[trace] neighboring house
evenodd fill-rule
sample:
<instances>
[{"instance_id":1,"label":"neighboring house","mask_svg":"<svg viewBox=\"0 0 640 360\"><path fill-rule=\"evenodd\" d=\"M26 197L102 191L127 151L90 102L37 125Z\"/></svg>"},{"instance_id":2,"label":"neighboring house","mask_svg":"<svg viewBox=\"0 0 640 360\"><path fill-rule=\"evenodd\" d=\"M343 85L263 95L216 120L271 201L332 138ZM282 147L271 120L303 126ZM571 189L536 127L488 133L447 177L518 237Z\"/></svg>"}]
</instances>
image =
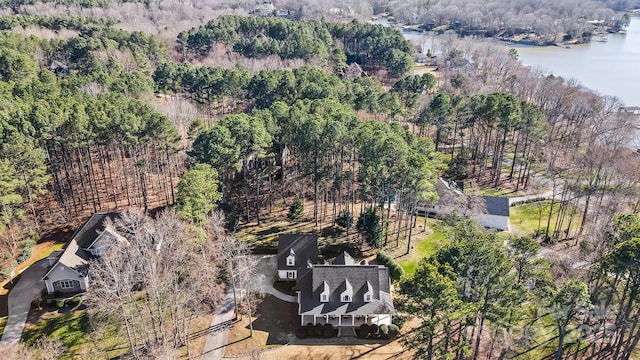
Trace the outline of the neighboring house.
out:
<instances>
[{"instance_id":1,"label":"neighboring house","mask_svg":"<svg viewBox=\"0 0 640 360\"><path fill-rule=\"evenodd\" d=\"M101 256L115 241L128 241L105 225L106 219L114 220L118 217L118 213L95 213L75 234L63 250L54 252L47 258L50 268L43 277L48 294L58 293L75 293L87 291L89 283L89 260Z\"/></svg>"},{"instance_id":2,"label":"neighboring house","mask_svg":"<svg viewBox=\"0 0 640 360\"><path fill-rule=\"evenodd\" d=\"M481 196L485 204L486 212L484 213L472 215L472 218L476 219L479 224L487 228L494 228L498 230L505 230L509 229L509 222L510 210L509 199L505 197Z\"/></svg>"},{"instance_id":3,"label":"neighboring house","mask_svg":"<svg viewBox=\"0 0 640 360\"><path fill-rule=\"evenodd\" d=\"M441 178L436 184L436 189L440 197L440 202L435 205L427 207L417 207L418 211L423 211L429 214L433 214L437 217L444 217L456 212L461 215L477 220L480 225L487 228L492 228L503 231L509 229L509 199L505 197L483 196L464 195L460 185L448 182Z\"/></svg>"},{"instance_id":4,"label":"neighboring house","mask_svg":"<svg viewBox=\"0 0 640 360\"><path fill-rule=\"evenodd\" d=\"M317 235L313 234L279 234L277 261L279 279L284 280L297 280L299 269L307 268L312 265L317 263L318 251Z\"/></svg>"},{"instance_id":5,"label":"neighboring house","mask_svg":"<svg viewBox=\"0 0 640 360\"><path fill-rule=\"evenodd\" d=\"M339 256L329 265L314 265L308 268L300 269L297 283L300 324L331 324L338 327L355 327L365 324L390 325L395 312L390 290L391 286L388 267L380 265L369 265L365 262L358 263L348 254L344 253Z\"/></svg>"}]
</instances>

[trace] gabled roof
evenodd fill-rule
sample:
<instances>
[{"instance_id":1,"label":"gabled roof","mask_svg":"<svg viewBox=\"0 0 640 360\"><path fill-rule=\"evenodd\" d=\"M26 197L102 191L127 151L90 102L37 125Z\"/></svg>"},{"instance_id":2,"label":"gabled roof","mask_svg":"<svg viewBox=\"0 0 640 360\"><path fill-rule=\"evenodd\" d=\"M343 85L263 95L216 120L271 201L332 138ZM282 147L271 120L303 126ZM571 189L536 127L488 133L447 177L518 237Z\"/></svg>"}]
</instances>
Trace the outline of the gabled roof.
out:
<instances>
[{"instance_id":1,"label":"gabled roof","mask_svg":"<svg viewBox=\"0 0 640 360\"><path fill-rule=\"evenodd\" d=\"M486 213L489 215L505 216L508 217L509 215L509 199L505 197L483 196L483 199L486 205Z\"/></svg>"},{"instance_id":2,"label":"gabled roof","mask_svg":"<svg viewBox=\"0 0 640 360\"><path fill-rule=\"evenodd\" d=\"M75 271L81 275L86 275L88 271L88 261L91 257L90 253L85 250L90 248L105 230L104 224L107 219L114 220L119 217L118 213L112 212L110 213L94 213L81 228L76 231L58 259L51 267L43 277L44 280L58 265L63 265Z\"/></svg>"},{"instance_id":3,"label":"gabled roof","mask_svg":"<svg viewBox=\"0 0 640 360\"><path fill-rule=\"evenodd\" d=\"M295 254L295 264L293 269L306 268L309 261L313 264L317 264L318 251L317 240L318 238L316 234L281 234L279 236L277 262L279 271L293 268L288 265L287 267L286 259L290 254L292 249Z\"/></svg>"},{"instance_id":4,"label":"gabled roof","mask_svg":"<svg viewBox=\"0 0 640 360\"><path fill-rule=\"evenodd\" d=\"M333 265L355 265L356 263L354 259L347 252L343 251L342 253L335 258L332 262Z\"/></svg>"},{"instance_id":5,"label":"gabled roof","mask_svg":"<svg viewBox=\"0 0 640 360\"><path fill-rule=\"evenodd\" d=\"M390 292L389 270L386 266L372 265L317 265L312 268L299 270L298 275L297 287L300 293L299 313L303 315L358 315L381 314L394 314L394 308ZM347 288L347 282L353 288L352 302L342 302L340 296ZM330 289L329 301L325 303L320 301L320 294L325 287L325 281ZM364 302L364 294L372 290L372 298L370 302Z\"/></svg>"}]
</instances>

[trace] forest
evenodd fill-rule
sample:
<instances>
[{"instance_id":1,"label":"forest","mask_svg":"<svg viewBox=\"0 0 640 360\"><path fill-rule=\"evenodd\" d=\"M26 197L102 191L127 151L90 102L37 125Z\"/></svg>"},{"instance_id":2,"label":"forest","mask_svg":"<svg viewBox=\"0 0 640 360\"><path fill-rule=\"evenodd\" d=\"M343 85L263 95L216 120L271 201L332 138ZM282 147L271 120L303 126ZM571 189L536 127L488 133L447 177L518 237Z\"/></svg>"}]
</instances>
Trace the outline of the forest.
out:
<instances>
[{"instance_id":1,"label":"forest","mask_svg":"<svg viewBox=\"0 0 640 360\"><path fill-rule=\"evenodd\" d=\"M557 358L630 358L640 339L640 308L637 297L640 226L637 153L628 147L634 118L620 111L620 100L597 94L575 83L522 67L515 52L508 53L489 44L449 38L442 41L443 59L436 74L413 74L413 47L397 30L357 21L295 20L228 15L161 32L127 29L121 16L102 16L109 8L141 5L134 3L85 3L64 15L27 14L48 3L11 3L13 15L0 18L0 155L0 245L4 279L18 263L30 258L36 239L56 229L75 226L93 212L137 208L157 215L156 219L134 212L113 227L136 243L120 258L108 259L96 273L99 285L93 303L103 308L92 321L118 324L128 332L127 355L142 359L147 351L164 357L188 342L188 323L201 313L216 310L230 260L236 255L246 259L249 248L230 239L226 232L260 224L284 209L293 224L306 214L318 232L330 227L341 233L359 232L356 245L362 249L384 249L403 240L410 253L420 207L437 203L437 177L474 183L486 188L536 191L542 176L551 194L547 220L530 236L506 239L480 229L472 222L455 217L444 220L450 242L420 262L414 275L407 274L394 285L402 299L399 311L416 315L420 322L404 344L421 358L489 358L545 355ZM379 2L361 8L421 15L423 10L445 23L473 13L466 21L489 24L506 23L509 17L527 20L521 13L475 13L455 4L436 14L446 1L424 4ZM571 18L612 15L603 2L581 4L555 3L543 9ZM175 257L160 256L140 265L135 260L156 238L182 240L173 244ZM137 285L150 290L142 312L131 312ZM120 279L118 273L135 273L137 266L158 270L157 277ZM239 66L208 66L207 59L225 58ZM211 272L196 277L202 261L212 263ZM119 292L110 291L108 284L122 280ZM193 287L185 287L182 276L194 277ZM526 4L508 4L532 15ZM347 70L356 63L362 66L355 76ZM166 325L162 306L172 310ZM311 204L302 213L292 204ZM573 23L559 24L565 32ZM619 2L610 6L633 7Z\"/></svg>"}]
</instances>

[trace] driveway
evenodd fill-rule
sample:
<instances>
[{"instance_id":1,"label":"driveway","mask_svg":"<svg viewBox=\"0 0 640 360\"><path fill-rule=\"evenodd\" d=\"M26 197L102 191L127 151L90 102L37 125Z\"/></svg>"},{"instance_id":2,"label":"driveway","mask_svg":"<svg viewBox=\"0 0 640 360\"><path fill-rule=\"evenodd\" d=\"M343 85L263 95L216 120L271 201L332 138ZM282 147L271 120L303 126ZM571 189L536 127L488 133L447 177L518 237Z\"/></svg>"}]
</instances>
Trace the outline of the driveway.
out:
<instances>
[{"instance_id":1,"label":"driveway","mask_svg":"<svg viewBox=\"0 0 640 360\"><path fill-rule=\"evenodd\" d=\"M263 274L263 283L261 288L262 292L272 295L281 300L288 302L297 302L297 297L285 294L274 288L273 285L275 278L277 274L277 257L274 255L264 255L266 256L261 256L257 266L257 274Z\"/></svg>"},{"instance_id":2,"label":"driveway","mask_svg":"<svg viewBox=\"0 0 640 360\"><path fill-rule=\"evenodd\" d=\"M223 358L224 354L224 349L227 343L229 333L228 328L233 323L235 315L234 311L235 309L233 289L228 286L225 295L222 308L218 314L213 318L209 332L206 339L205 344L201 358L203 360L218 360Z\"/></svg>"},{"instance_id":3,"label":"driveway","mask_svg":"<svg viewBox=\"0 0 640 360\"><path fill-rule=\"evenodd\" d=\"M225 294L222 308L212 321L202 354L201 360L218 360L224 358L224 349L227 344L229 335L229 327L234 323L234 297L232 288L228 287ZM257 274L261 274L262 283L260 287L260 292L267 293L272 295L281 300L288 302L297 302L297 298L294 296L287 295L277 290L273 287L274 278L277 273L277 262L275 254L274 255L260 256L256 271ZM238 301L242 297L239 290Z\"/></svg>"},{"instance_id":4,"label":"driveway","mask_svg":"<svg viewBox=\"0 0 640 360\"><path fill-rule=\"evenodd\" d=\"M40 260L23 271L17 283L10 292L8 296L8 318L1 341L3 342L16 343L20 341L32 300L37 296L41 296L41 290L45 288L45 283L41 280L48 268L46 260Z\"/></svg>"}]
</instances>

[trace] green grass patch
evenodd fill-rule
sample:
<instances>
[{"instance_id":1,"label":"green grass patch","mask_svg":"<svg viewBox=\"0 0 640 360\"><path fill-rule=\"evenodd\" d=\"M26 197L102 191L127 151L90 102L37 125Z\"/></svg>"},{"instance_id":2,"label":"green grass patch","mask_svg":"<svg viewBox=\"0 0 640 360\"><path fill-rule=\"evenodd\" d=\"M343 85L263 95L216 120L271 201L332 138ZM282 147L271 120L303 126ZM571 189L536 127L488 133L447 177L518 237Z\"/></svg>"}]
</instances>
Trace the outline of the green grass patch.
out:
<instances>
[{"instance_id":1,"label":"green grass patch","mask_svg":"<svg viewBox=\"0 0 640 360\"><path fill-rule=\"evenodd\" d=\"M549 221L549 217L551 208L551 200L525 204L510 207L510 221L512 232L518 236L527 236L535 234L537 231L545 229ZM569 216L573 209L568 209L564 220L559 229L565 230L570 227L570 231L578 231L581 220L581 216L580 212L576 211L572 222ZM551 218L550 225L551 231L556 228L557 224L558 214L560 210L560 205L556 203L551 214Z\"/></svg>"},{"instance_id":2,"label":"green grass patch","mask_svg":"<svg viewBox=\"0 0 640 360\"><path fill-rule=\"evenodd\" d=\"M511 189L495 188L484 188L479 190L479 195L486 196L490 196L511 197L515 197L522 196L525 194L521 191L515 191Z\"/></svg>"},{"instance_id":3,"label":"green grass patch","mask_svg":"<svg viewBox=\"0 0 640 360\"><path fill-rule=\"evenodd\" d=\"M0 317L0 336L2 335L7 321L7 316L4 316Z\"/></svg>"},{"instance_id":4,"label":"green grass patch","mask_svg":"<svg viewBox=\"0 0 640 360\"><path fill-rule=\"evenodd\" d=\"M25 328L22 335L22 340L30 345L43 336L46 336L59 339L65 346L70 353L77 353L85 342L89 341L88 336L90 330L90 326L87 311L71 311L69 312L53 316L43 319L35 325Z\"/></svg>"},{"instance_id":5,"label":"green grass patch","mask_svg":"<svg viewBox=\"0 0 640 360\"><path fill-rule=\"evenodd\" d=\"M447 227L441 220L431 219L427 219L427 231L431 231L429 235L421 240L416 241L410 254L397 261L398 263L404 270L407 275L412 275L416 270L419 263L423 258L431 256L439 249L448 242ZM417 222L421 222L423 219L419 218Z\"/></svg>"}]
</instances>

